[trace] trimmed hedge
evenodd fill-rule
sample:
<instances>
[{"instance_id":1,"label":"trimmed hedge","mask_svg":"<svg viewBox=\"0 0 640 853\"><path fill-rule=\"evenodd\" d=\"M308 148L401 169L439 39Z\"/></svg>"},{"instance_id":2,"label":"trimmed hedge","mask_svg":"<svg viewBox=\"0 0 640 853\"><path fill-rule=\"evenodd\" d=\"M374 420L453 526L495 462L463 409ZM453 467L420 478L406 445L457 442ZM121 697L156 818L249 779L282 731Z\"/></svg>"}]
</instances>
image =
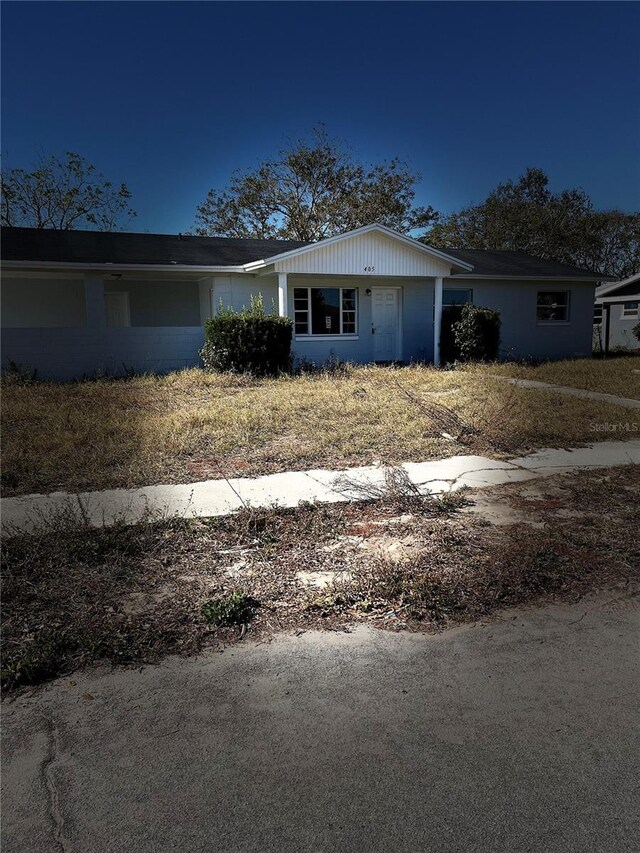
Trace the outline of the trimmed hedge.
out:
<instances>
[{"instance_id":1,"label":"trimmed hedge","mask_svg":"<svg viewBox=\"0 0 640 853\"><path fill-rule=\"evenodd\" d=\"M216 315L207 321L205 329L205 343L199 354L207 370L249 373L259 376L274 376L291 370L292 323L290 319L265 313L261 296L251 300L251 306L237 313L234 309L221 307Z\"/></svg>"},{"instance_id":2,"label":"trimmed hedge","mask_svg":"<svg viewBox=\"0 0 640 853\"><path fill-rule=\"evenodd\" d=\"M468 362L473 361L492 361L498 359L501 322L499 312L469 304L461 306L452 306L443 312L441 331L441 355L443 363L450 363L454 361Z\"/></svg>"}]
</instances>

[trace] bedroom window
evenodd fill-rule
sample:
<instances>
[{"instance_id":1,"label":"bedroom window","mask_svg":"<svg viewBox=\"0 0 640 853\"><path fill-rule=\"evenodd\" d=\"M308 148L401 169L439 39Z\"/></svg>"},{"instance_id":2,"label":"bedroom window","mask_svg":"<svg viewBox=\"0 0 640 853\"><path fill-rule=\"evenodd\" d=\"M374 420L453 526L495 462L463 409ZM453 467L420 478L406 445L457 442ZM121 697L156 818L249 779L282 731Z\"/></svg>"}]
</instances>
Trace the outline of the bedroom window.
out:
<instances>
[{"instance_id":1,"label":"bedroom window","mask_svg":"<svg viewBox=\"0 0 640 853\"><path fill-rule=\"evenodd\" d=\"M640 303L636 301L633 302L627 302L623 303L622 310L622 319L639 319L639 309Z\"/></svg>"},{"instance_id":2,"label":"bedroom window","mask_svg":"<svg viewBox=\"0 0 640 853\"><path fill-rule=\"evenodd\" d=\"M473 302L473 293L472 289L443 289L443 308L447 308L456 305L461 305L468 304Z\"/></svg>"},{"instance_id":3,"label":"bedroom window","mask_svg":"<svg viewBox=\"0 0 640 853\"><path fill-rule=\"evenodd\" d=\"M537 295L537 322L542 324L551 323L566 323L569 319L569 291L539 291Z\"/></svg>"},{"instance_id":4,"label":"bedroom window","mask_svg":"<svg viewBox=\"0 0 640 853\"><path fill-rule=\"evenodd\" d=\"M307 288L294 288L294 314L295 334L320 336L335 335L355 335L357 331L357 290L353 288L337 288L309 287Z\"/></svg>"}]
</instances>

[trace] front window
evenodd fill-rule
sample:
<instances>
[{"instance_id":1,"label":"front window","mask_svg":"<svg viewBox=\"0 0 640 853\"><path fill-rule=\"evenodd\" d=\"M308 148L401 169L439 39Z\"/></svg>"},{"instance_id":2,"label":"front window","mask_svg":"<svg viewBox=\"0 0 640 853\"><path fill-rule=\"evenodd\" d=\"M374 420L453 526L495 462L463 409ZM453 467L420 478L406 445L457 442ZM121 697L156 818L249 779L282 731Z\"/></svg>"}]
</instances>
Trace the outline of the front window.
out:
<instances>
[{"instance_id":1,"label":"front window","mask_svg":"<svg viewBox=\"0 0 640 853\"><path fill-rule=\"evenodd\" d=\"M561 323L568 322L569 316L569 291L539 291L537 295L537 321L540 323Z\"/></svg>"},{"instance_id":2,"label":"front window","mask_svg":"<svg viewBox=\"0 0 640 853\"><path fill-rule=\"evenodd\" d=\"M637 300L633 302L624 302L622 310L622 319L638 319L639 315L639 308L640 304Z\"/></svg>"},{"instance_id":3,"label":"front window","mask_svg":"<svg viewBox=\"0 0 640 853\"><path fill-rule=\"evenodd\" d=\"M470 289L443 289L443 309L457 305L471 304L473 300L473 291Z\"/></svg>"},{"instance_id":4,"label":"front window","mask_svg":"<svg viewBox=\"0 0 640 853\"><path fill-rule=\"evenodd\" d=\"M357 330L357 290L353 288L332 288L310 287L308 288L294 288L294 318L296 335L355 335Z\"/></svg>"}]
</instances>

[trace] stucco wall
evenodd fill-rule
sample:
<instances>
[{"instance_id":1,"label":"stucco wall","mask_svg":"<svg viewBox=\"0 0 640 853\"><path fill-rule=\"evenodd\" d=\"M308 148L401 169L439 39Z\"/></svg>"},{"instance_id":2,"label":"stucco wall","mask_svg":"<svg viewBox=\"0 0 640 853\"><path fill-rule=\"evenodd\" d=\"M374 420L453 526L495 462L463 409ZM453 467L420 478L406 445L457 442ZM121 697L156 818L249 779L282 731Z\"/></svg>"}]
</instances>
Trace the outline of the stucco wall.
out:
<instances>
[{"instance_id":1,"label":"stucco wall","mask_svg":"<svg viewBox=\"0 0 640 853\"><path fill-rule=\"evenodd\" d=\"M640 349L640 342L633 334L633 329L640 321L638 318L622 318L623 304L609 304L610 315L609 328L609 349L620 347L627 349L634 350ZM640 296L634 299L628 298L631 302L640 300Z\"/></svg>"},{"instance_id":2,"label":"stucco wall","mask_svg":"<svg viewBox=\"0 0 640 853\"><path fill-rule=\"evenodd\" d=\"M253 275L233 274L225 276L216 276L213 280L213 311L217 311L220 303L227 307L233 307L237 312L250 305L252 296L256 297L261 293L265 311L277 313L278 298L277 289L277 284L272 277L260 277Z\"/></svg>"},{"instance_id":3,"label":"stucco wall","mask_svg":"<svg viewBox=\"0 0 640 853\"><path fill-rule=\"evenodd\" d=\"M593 284L569 282L546 283L542 281L518 282L458 279L445 281L445 287L469 287L473 289L473 303L500 311L502 321L500 350L502 358L520 358L551 359L590 356L592 351L592 330L594 295ZM569 320L567 324L553 324L545 325L537 323L537 291L568 290L570 294Z\"/></svg>"},{"instance_id":4,"label":"stucco wall","mask_svg":"<svg viewBox=\"0 0 640 853\"><path fill-rule=\"evenodd\" d=\"M3 275L0 289L1 317L1 327L25 328L38 327L80 327L86 324L84 282L82 278L71 279L24 277L12 277Z\"/></svg>"},{"instance_id":5,"label":"stucco wall","mask_svg":"<svg viewBox=\"0 0 640 853\"><path fill-rule=\"evenodd\" d=\"M403 284L403 358L404 362L419 361L433 361L433 338L434 283L429 281L418 281Z\"/></svg>"}]
</instances>

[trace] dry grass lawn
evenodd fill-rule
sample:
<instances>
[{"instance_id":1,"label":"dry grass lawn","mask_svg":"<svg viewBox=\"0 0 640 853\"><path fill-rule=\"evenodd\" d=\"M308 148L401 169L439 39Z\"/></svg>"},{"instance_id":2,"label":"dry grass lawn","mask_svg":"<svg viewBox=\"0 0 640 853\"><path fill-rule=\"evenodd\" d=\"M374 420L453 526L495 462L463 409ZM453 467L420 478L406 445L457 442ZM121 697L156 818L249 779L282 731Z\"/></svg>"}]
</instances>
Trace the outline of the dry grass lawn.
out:
<instances>
[{"instance_id":1,"label":"dry grass lawn","mask_svg":"<svg viewBox=\"0 0 640 853\"><path fill-rule=\"evenodd\" d=\"M626 356L592 360L585 359L548 362L535 366L526 366L519 364L506 364L492 365L490 369L493 373L512 376L607 393L629 398L640 399L640 356Z\"/></svg>"},{"instance_id":2,"label":"dry grass lawn","mask_svg":"<svg viewBox=\"0 0 640 853\"><path fill-rule=\"evenodd\" d=\"M212 374L195 369L158 377L139 377L126 381L66 383L4 384L2 404L3 495L62 490L70 491L139 486L162 482L190 482L225 476L250 476L290 469L333 468L380 462L387 464L476 452L498 455L524 452L538 447L574 445L607 437L593 430L593 423L630 420L628 411L600 403L512 387L492 377L490 368L440 371L427 367L388 368L359 366L338 374L325 373L268 380Z\"/></svg>"}]
</instances>

